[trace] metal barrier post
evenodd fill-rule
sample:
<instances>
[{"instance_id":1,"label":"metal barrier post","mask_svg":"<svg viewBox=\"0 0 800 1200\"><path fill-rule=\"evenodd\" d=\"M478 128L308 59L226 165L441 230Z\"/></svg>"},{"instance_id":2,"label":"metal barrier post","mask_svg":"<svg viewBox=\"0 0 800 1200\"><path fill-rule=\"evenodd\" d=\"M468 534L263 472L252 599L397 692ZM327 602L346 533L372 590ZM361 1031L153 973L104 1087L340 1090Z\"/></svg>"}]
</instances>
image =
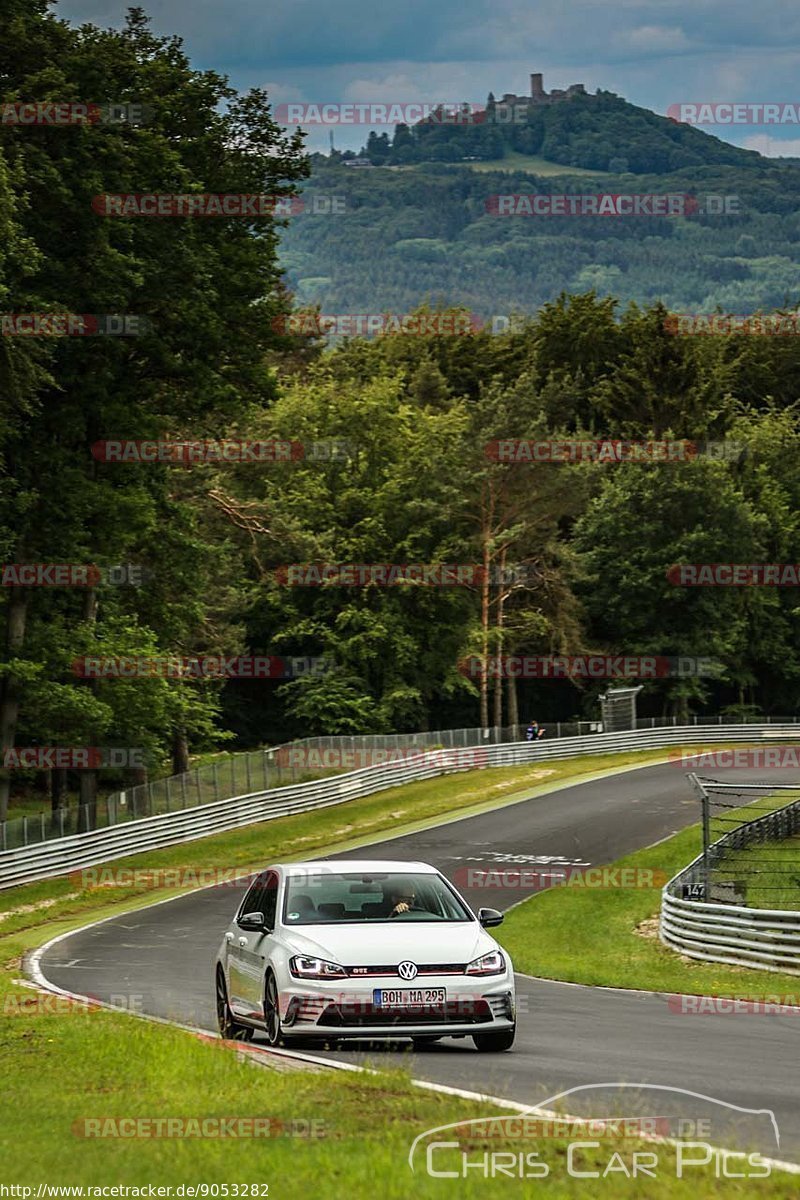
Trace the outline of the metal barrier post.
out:
<instances>
[{"instance_id":1,"label":"metal barrier post","mask_svg":"<svg viewBox=\"0 0 800 1200\"><path fill-rule=\"evenodd\" d=\"M687 777L701 800L703 849L702 853L704 886L704 900L708 901L711 897L710 882L711 871L710 866L710 818L709 797L707 792L695 773L687 773Z\"/></svg>"}]
</instances>

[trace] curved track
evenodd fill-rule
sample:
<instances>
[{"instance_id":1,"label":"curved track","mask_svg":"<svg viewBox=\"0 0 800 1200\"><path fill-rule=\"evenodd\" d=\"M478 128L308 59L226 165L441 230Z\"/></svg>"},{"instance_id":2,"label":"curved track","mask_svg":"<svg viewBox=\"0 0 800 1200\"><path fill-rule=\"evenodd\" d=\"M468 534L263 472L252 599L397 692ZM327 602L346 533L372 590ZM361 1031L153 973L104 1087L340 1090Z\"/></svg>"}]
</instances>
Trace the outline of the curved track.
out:
<instances>
[{"instance_id":1,"label":"curved track","mask_svg":"<svg viewBox=\"0 0 800 1200\"><path fill-rule=\"evenodd\" d=\"M709 1142L755 1146L765 1154L800 1162L800 1015L682 1015L670 1010L667 996L590 988L518 976L520 1015L516 1045L511 1053L479 1056L469 1040L446 1039L424 1052L413 1053L405 1042L372 1046L363 1042L346 1043L342 1049L311 1051L318 1057L348 1062L407 1066L417 1078L532 1105L563 1089L613 1081L687 1089L740 1108L773 1110L782 1136L779 1153L764 1117L750 1117L695 1100L650 1092L628 1093L622 1108L628 1114L668 1114L711 1120ZM612 777L577 784L487 813L446 823L402 837L384 840L335 857L378 857L430 861L451 877L459 867L518 865L519 855L600 865L659 840L698 819L697 803L681 771L670 764L633 769ZM108 1000L132 996L140 1011L204 1029L214 1029L212 966L222 932L238 902L239 891L224 886L197 892L75 932L46 949L39 964L45 979L59 988ZM569 1098L569 1111L602 1114L614 1102L610 1093ZM468 892L471 903L507 908L521 897L514 891ZM729 771L726 780L755 780L756 772Z\"/></svg>"}]
</instances>

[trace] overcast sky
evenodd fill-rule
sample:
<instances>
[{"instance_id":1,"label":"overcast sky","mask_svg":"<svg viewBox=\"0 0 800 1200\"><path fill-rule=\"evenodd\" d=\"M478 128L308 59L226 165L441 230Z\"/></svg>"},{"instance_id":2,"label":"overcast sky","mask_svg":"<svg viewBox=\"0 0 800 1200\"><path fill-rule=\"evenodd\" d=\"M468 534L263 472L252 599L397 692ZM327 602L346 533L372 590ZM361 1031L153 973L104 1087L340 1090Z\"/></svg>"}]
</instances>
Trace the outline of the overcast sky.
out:
<instances>
[{"instance_id":1,"label":"overcast sky","mask_svg":"<svg viewBox=\"0 0 800 1200\"><path fill-rule=\"evenodd\" d=\"M675 102L800 102L800 4L793 0L571 0L369 0L141 0L157 32L181 35L194 66L223 71L237 88L266 86L276 104L290 101L483 102L489 91L528 93L530 72L543 72L545 89L583 82L591 92L601 87L662 114ZM800 126L707 127L708 132L766 154L800 155ZM130 0L61 0L56 12L71 21L111 26L122 24ZM365 141L367 129L339 128L334 132L338 149L357 148ZM309 139L309 148L327 148L327 134L317 130Z\"/></svg>"}]
</instances>

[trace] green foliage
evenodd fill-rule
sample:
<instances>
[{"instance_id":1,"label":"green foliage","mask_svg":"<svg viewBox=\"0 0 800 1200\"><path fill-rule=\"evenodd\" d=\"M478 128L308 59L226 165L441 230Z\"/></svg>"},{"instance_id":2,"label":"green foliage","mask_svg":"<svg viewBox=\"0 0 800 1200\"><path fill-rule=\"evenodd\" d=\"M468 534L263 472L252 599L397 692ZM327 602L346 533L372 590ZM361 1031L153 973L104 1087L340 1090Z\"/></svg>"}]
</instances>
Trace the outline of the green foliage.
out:
<instances>
[{"instance_id":1,"label":"green foliage","mask_svg":"<svg viewBox=\"0 0 800 1200\"><path fill-rule=\"evenodd\" d=\"M560 102L544 105L487 106L486 112L464 120L442 119L433 114L412 127L397 125L393 139L371 135L363 152L376 164L397 165L425 162L458 162L467 158L490 160L512 153L534 154L569 166L602 171L624 171L636 174L667 172L711 164L750 165L758 155L707 135L692 126L679 123L633 105L610 92L599 91L594 95L575 95ZM525 121L517 119L524 111Z\"/></svg>"},{"instance_id":2,"label":"green foliage","mask_svg":"<svg viewBox=\"0 0 800 1200\"><path fill-rule=\"evenodd\" d=\"M5 311L127 312L149 317L151 330L139 338L0 338L0 553L4 562L133 563L147 570L143 587L2 588L5 646L0 664L0 750L14 744L119 744L145 749L154 764L234 740L246 746L311 734L393 731L596 714L597 686L529 681L501 687L462 673L464 656L598 652L713 657L723 665L719 678L655 680L642 697L650 712L707 708L792 713L800 697L797 597L791 588L677 588L666 572L680 561L800 562L800 353L796 337L675 337L665 322L671 308L782 306L800 281L796 265L798 173L602 95L539 110L524 127L428 125L370 138L368 154L388 165L435 158L424 170L351 171L318 156L309 189L346 195L345 215L276 220L104 219L91 208L94 194L123 191L289 193L309 172L300 141L276 127L262 91L238 97L220 75L193 70L178 41L156 37L138 10L121 33L59 23L43 5L13 1L0 19L0 42L16 41L3 99L59 99L106 94L151 105L149 125L0 130L0 303ZM584 168L644 171L627 189L737 193L741 217L499 219L486 209L488 195L555 187L516 170L478 173L455 165L465 137L481 161L532 154ZM84 680L72 666L82 656L158 658L223 654L324 658L331 670L282 681ZM743 447L732 459L653 464L505 463L486 449L501 439L564 439L730 439ZM222 438L344 445L344 456L186 466L105 463L90 448L104 439ZM319 335L276 332L292 301L277 262L278 236L298 303L334 312L414 312L423 321L482 317L468 333L343 339L326 350ZM456 587L418 583L287 586L279 568L292 564L473 564L473 580ZM620 190L619 179L600 175L594 189Z\"/></svg>"},{"instance_id":3,"label":"green foliage","mask_svg":"<svg viewBox=\"0 0 800 1200\"><path fill-rule=\"evenodd\" d=\"M533 313L565 292L594 292L646 306L659 302L676 312L750 312L794 303L800 296L797 207L800 202L800 166L734 148L697 130L624 105L638 115L646 145L655 158L637 174L617 172L613 154L592 176L573 174L568 141L552 147L562 174L543 173L510 150L511 157L483 160L491 165L419 161L409 168L353 171L322 155L312 155L313 173L305 194L338 195L344 200L344 211L330 216L302 216L291 221L282 238L281 255L292 288L308 277L323 279L312 298L327 312L410 311L426 298L437 305L465 305L485 319L514 310ZM491 197L532 194L678 194L698 197L698 210L679 216L496 215ZM709 196L736 197L737 210L724 216L705 211ZM692 145L690 160L671 165L676 135ZM606 112L600 103L597 120L616 140L616 108ZM573 101L543 110L542 121L563 120ZM440 126L426 138L466 136L462 129ZM668 152L654 154L660 137ZM657 123L658 137L646 117Z\"/></svg>"},{"instance_id":4,"label":"green foliage","mask_svg":"<svg viewBox=\"0 0 800 1200\"><path fill-rule=\"evenodd\" d=\"M0 381L5 385L0 423L0 543L5 561L148 565L152 574L144 588L44 589L2 589L9 638L15 638L3 676L3 750L17 737L34 743L97 744L99 738L147 750L159 760L175 737L190 732L200 741L213 735L219 688L149 679L103 686L77 679L70 662L80 653L165 655L225 649L235 597L215 608L224 591L211 569L226 566L226 538L209 522L198 532L194 514L214 504L194 489L189 497L174 472L160 465L119 466L96 461L91 448L101 440L215 436L248 404L265 404L275 392L265 356L277 341L272 322L286 304L275 259L277 224L267 217L256 227L235 217L213 220L104 218L92 207L93 196L123 191L285 193L306 173L299 136L286 137L273 121L263 92L238 96L218 74L193 70L177 39L155 37L140 10L133 10L122 32L61 23L42 6L11 4L0 18L0 44L14 44L3 74L3 101L78 101L108 96L149 106L149 123L34 129L4 125L0 133L0 301L11 312L126 313L148 318L149 330L141 337L0 338ZM8 780L3 778L0 807L3 816Z\"/></svg>"}]
</instances>

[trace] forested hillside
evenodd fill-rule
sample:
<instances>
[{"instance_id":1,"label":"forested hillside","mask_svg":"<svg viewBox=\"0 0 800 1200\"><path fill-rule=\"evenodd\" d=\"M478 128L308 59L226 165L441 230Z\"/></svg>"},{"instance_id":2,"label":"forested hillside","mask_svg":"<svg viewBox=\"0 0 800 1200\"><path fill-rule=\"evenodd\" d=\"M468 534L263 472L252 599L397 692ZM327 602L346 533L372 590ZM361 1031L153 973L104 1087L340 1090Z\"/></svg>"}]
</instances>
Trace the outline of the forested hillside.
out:
<instances>
[{"instance_id":1,"label":"forested hillside","mask_svg":"<svg viewBox=\"0 0 800 1200\"><path fill-rule=\"evenodd\" d=\"M388 731L594 715L606 681L564 680L485 684L462 670L466 656L602 653L715 658L721 677L662 678L645 684L641 712L796 711L800 684L797 587L681 588L667 572L681 562L800 563L800 347L797 336L676 337L667 310L712 305L743 313L796 298L797 171L774 164L691 167L669 175L669 189L738 193L743 216L612 220L500 219L485 212L486 194L550 186L527 178L448 169L367 172L314 163L310 193L347 193L346 216L168 218L103 218L94 200L103 193L292 195L308 177L301 139L275 125L264 93L238 97L217 74L194 71L177 41L156 38L136 12L123 33L71 28L47 15L44 0L11 0L0 19L2 40L16 39L18 74L5 85L11 99L113 94L153 106L150 124L0 130L0 291L4 313L130 314L147 319L136 337L0 337L0 542L3 556L1 750L22 746L141 747L151 770L183 769L189 753L272 743L303 734ZM482 316L519 309L532 318L510 332L356 338L327 349L320 338L283 333L291 302L278 260L278 243L297 297L340 312L410 310L431 296ZM737 453L666 462L505 462L490 451L496 440L567 438L729 440ZM86 656L182 662L218 655L323 658L329 669L288 678L221 678L143 670L126 677L88 677L75 668ZM485 574L462 586L288 583L288 567L297 564L477 564ZM117 456L102 446L161 442L219 444L221 439L291 445L289 453L234 462ZM31 586L18 575L21 564L93 564L84 583ZM91 802L98 771L51 778L56 808L68 784ZM27 775L0 773L0 820L12 792ZM636 177L636 191L666 186L663 176ZM119 564L135 565L139 582L119 585Z\"/></svg>"},{"instance_id":2,"label":"forested hillside","mask_svg":"<svg viewBox=\"0 0 800 1200\"><path fill-rule=\"evenodd\" d=\"M312 176L303 194L342 197L343 212L327 215L303 214L290 219L282 239L281 260L299 303L319 304L324 312L405 312L423 299L446 304L465 304L485 318L514 311L532 313L563 291L589 290L642 304L660 301L676 311L713 311L717 307L742 314L798 301L800 297L800 168L753 155L754 165L722 165L712 162L657 175L537 176L514 169L478 171L465 166L428 165L405 169L354 170L322 156L314 156ZM620 215L498 215L492 198L501 195L562 194L677 194L697 199L684 216ZM727 213L706 212L722 203L709 197L736 197ZM713 150L716 141L696 130L690 130Z\"/></svg>"}]
</instances>

